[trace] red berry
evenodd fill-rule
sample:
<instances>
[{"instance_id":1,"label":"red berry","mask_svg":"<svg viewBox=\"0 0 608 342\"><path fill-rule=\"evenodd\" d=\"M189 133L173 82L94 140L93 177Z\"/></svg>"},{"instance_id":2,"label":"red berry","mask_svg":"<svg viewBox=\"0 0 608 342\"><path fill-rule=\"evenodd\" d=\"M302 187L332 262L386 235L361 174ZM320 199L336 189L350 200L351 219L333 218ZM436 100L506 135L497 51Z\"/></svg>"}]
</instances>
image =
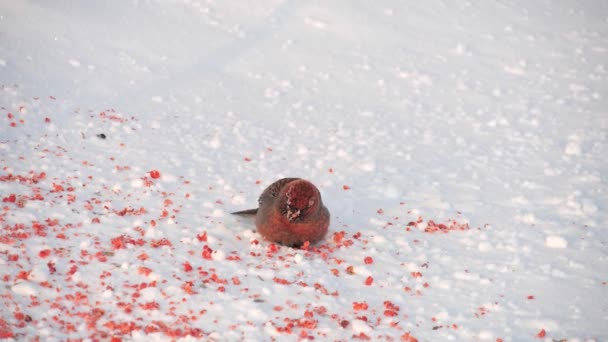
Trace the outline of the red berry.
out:
<instances>
[{"instance_id":1,"label":"red berry","mask_svg":"<svg viewBox=\"0 0 608 342\"><path fill-rule=\"evenodd\" d=\"M160 178L160 172L157 170L153 170L149 172L149 173L151 177L151 178L156 179Z\"/></svg>"}]
</instances>

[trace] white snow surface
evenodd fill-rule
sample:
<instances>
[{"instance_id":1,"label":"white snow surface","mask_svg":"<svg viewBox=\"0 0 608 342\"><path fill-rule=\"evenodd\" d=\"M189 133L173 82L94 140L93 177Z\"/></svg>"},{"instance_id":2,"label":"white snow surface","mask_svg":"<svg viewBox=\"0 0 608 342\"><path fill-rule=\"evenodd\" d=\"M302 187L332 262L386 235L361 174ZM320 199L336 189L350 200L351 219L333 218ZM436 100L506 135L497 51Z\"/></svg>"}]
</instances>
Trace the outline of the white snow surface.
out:
<instances>
[{"instance_id":1,"label":"white snow surface","mask_svg":"<svg viewBox=\"0 0 608 342\"><path fill-rule=\"evenodd\" d=\"M22 1L0 1L0 279L0 340L192 340L243 341L281 340L524 341L531 340L608 341L608 5L606 1L265 1L260 3L193 0L103 1ZM316 183L333 218L325 241L302 250L272 245L257 233L252 220L228 214L255 206L262 189L281 177L302 177Z\"/></svg>"}]
</instances>

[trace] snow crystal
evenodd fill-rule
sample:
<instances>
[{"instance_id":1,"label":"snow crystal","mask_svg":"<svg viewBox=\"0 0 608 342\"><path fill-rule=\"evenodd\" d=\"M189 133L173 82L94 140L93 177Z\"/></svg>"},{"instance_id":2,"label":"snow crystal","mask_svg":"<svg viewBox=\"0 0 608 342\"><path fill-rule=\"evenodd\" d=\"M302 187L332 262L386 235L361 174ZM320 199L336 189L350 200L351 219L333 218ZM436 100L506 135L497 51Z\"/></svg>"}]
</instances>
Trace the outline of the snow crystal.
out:
<instances>
[{"instance_id":1,"label":"snow crystal","mask_svg":"<svg viewBox=\"0 0 608 342\"><path fill-rule=\"evenodd\" d=\"M521 215L517 215L516 218L520 221L527 224L535 224L536 222L536 216L532 213L526 213L528 214Z\"/></svg>"},{"instance_id":2,"label":"snow crystal","mask_svg":"<svg viewBox=\"0 0 608 342\"><path fill-rule=\"evenodd\" d=\"M564 153L567 155L580 155L581 153L581 147L580 142L576 141L572 141L568 142L564 150Z\"/></svg>"},{"instance_id":3,"label":"snow crystal","mask_svg":"<svg viewBox=\"0 0 608 342\"><path fill-rule=\"evenodd\" d=\"M459 43L454 47L448 51L456 55L463 55L467 54L467 49L464 44L460 43Z\"/></svg>"},{"instance_id":4,"label":"snow crystal","mask_svg":"<svg viewBox=\"0 0 608 342\"><path fill-rule=\"evenodd\" d=\"M479 276L480 275L467 272L454 272L453 275L455 279L461 280L465 280L469 281L478 280L479 278Z\"/></svg>"},{"instance_id":5,"label":"snow crystal","mask_svg":"<svg viewBox=\"0 0 608 342\"><path fill-rule=\"evenodd\" d=\"M359 164L359 168L364 171L367 172L373 172L375 169L375 163L372 161L366 161L368 162L363 162Z\"/></svg>"},{"instance_id":6,"label":"snow crystal","mask_svg":"<svg viewBox=\"0 0 608 342\"><path fill-rule=\"evenodd\" d=\"M143 187L144 184L142 179L138 178L139 179L135 179L130 182L131 187L135 188L139 188Z\"/></svg>"},{"instance_id":7,"label":"snow crystal","mask_svg":"<svg viewBox=\"0 0 608 342\"><path fill-rule=\"evenodd\" d=\"M81 273L82 272L75 272L71 277L74 282L80 282L82 280Z\"/></svg>"},{"instance_id":8,"label":"snow crystal","mask_svg":"<svg viewBox=\"0 0 608 342\"><path fill-rule=\"evenodd\" d=\"M225 213L224 210L217 208L216 209L215 208L211 214L212 217L221 218L219 217L224 217Z\"/></svg>"},{"instance_id":9,"label":"snow crystal","mask_svg":"<svg viewBox=\"0 0 608 342\"><path fill-rule=\"evenodd\" d=\"M159 230L152 228L154 227L148 227L150 228L146 229L144 236L147 238L151 238L151 239L155 238L159 238L161 237L161 233Z\"/></svg>"},{"instance_id":10,"label":"snow crystal","mask_svg":"<svg viewBox=\"0 0 608 342\"><path fill-rule=\"evenodd\" d=\"M46 281L48 278L48 274L49 274L47 265L46 264L42 264L37 266L32 269L29 275L28 279L33 281L40 282Z\"/></svg>"},{"instance_id":11,"label":"snow crystal","mask_svg":"<svg viewBox=\"0 0 608 342\"><path fill-rule=\"evenodd\" d=\"M382 245L383 244L387 241L385 237L386 236L380 235L374 235L372 239L374 243L374 244L378 245Z\"/></svg>"},{"instance_id":12,"label":"snow crystal","mask_svg":"<svg viewBox=\"0 0 608 342\"><path fill-rule=\"evenodd\" d=\"M11 288L13 292L19 295L26 296L36 296L38 295L38 291L36 289L33 284L27 281L23 281L21 282L16 284L11 287L13 288Z\"/></svg>"},{"instance_id":13,"label":"snow crystal","mask_svg":"<svg viewBox=\"0 0 608 342\"><path fill-rule=\"evenodd\" d=\"M300 155L305 155L309 154L309 149L305 146L300 144L296 146L297 148L297 154Z\"/></svg>"},{"instance_id":14,"label":"snow crystal","mask_svg":"<svg viewBox=\"0 0 608 342\"><path fill-rule=\"evenodd\" d=\"M267 322L264 326L264 332L266 335L267 336L277 336L279 333L275 327L273 326L271 322Z\"/></svg>"},{"instance_id":15,"label":"snow crystal","mask_svg":"<svg viewBox=\"0 0 608 342\"><path fill-rule=\"evenodd\" d=\"M365 322L361 320L357 319L352 321L352 329L356 334L363 333L368 333L372 331L372 328Z\"/></svg>"},{"instance_id":16,"label":"snow crystal","mask_svg":"<svg viewBox=\"0 0 608 342\"><path fill-rule=\"evenodd\" d=\"M212 259L218 261L224 260L225 258L225 253L223 250L217 249L218 250L214 250L212 254Z\"/></svg>"},{"instance_id":17,"label":"snow crystal","mask_svg":"<svg viewBox=\"0 0 608 342\"><path fill-rule=\"evenodd\" d=\"M175 286L167 286L165 289L166 294L169 295L181 295L183 294L183 290L179 287Z\"/></svg>"},{"instance_id":18,"label":"snow crystal","mask_svg":"<svg viewBox=\"0 0 608 342\"><path fill-rule=\"evenodd\" d=\"M484 242L482 242L478 244L478 250L482 252L487 252L492 250L492 245L490 243Z\"/></svg>"},{"instance_id":19,"label":"snow crystal","mask_svg":"<svg viewBox=\"0 0 608 342\"><path fill-rule=\"evenodd\" d=\"M174 174L166 172L163 172L159 180L166 183L173 183L178 181L178 176L177 178ZM178 166L180 165L175 165Z\"/></svg>"},{"instance_id":20,"label":"snow crystal","mask_svg":"<svg viewBox=\"0 0 608 342\"><path fill-rule=\"evenodd\" d=\"M71 59L67 62L70 62L68 63L74 67L78 68L82 65L81 64L78 60L72 59Z\"/></svg>"},{"instance_id":21,"label":"snow crystal","mask_svg":"<svg viewBox=\"0 0 608 342\"><path fill-rule=\"evenodd\" d=\"M302 262L303 258L302 254L300 253L296 253L294 257L294 261L298 264Z\"/></svg>"},{"instance_id":22,"label":"snow crystal","mask_svg":"<svg viewBox=\"0 0 608 342\"><path fill-rule=\"evenodd\" d=\"M234 195L231 199L230 203L236 206L240 206L245 204L245 197L241 195Z\"/></svg>"},{"instance_id":23,"label":"snow crystal","mask_svg":"<svg viewBox=\"0 0 608 342\"><path fill-rule=\"evenodd\" d=\"M568 244L567 240L560 236L554 235L550 235L546 237L545 241L545 245L550 248L565 248L569 245Z\"/></svg>"},{"instance_id":24,"label":"snow crystal","mask_svg":"<svg viewBox=\"0 0 608 342\"><path fill-rule=\"evenodd\" d=\"M217 149L221 147L222 145L220 138L216 135L217 136L212 137L207 143L208 146L214 149Z\"/></svg>"},{"instance_id":25,"label":"snow crystal","mask_svg":"<svg viewBox=\"0 0 608 342\"><path fill-rule=\"evenodd\" d=\"M141 300L144 301L148 302L156 300L156 299L161 297L160 292L157 288L153 287L148 287L146 288L139 291L139 292Z\"/></svg>"},{"instance_id":26,"label":"snow crystal","mask_svg":"<svg viewBox=\"0 0 608 342\"><path fill-rule=\"evenodd\" d=\"M504 71L510 74L517 76L521 76L525 75L526 72L525 69L518 65L505 65L503 68Z\"/></svg>"},{"instance_id":27,"label":"snow crystal","mask_svg":"<svg viewBox=\"0 0 608 342\"><path fill-rule=\"evenodd\" d=\"M452 283L450 280L446 279L440 279L438 280L434 280L434 286L435 286L440 289L447 290L453 289L452 288Z\"/></svg>"},{"instance_id":28,"label":"snow crystal","mask_svg":"<svg viewBox=\"0 0 608 342\"><path fill-rule=\"evenodd\" d=\"M490 340L494 339L494 335L492 331L487 330L483 330L479 332L478 337L481 340Z\"/></svg>"},{"instance_id":29,"label":"snow crystal","mask_svg":"<svg viewBox=\"0 0 608 342\"><path fill-rule=\"evenodd\" d=\"M278 90L271 88L267 88L264 90L264 94L265 98L270 99L276 99L278 96L279 98L280 93Z\"/></svg>"}]
</instances>

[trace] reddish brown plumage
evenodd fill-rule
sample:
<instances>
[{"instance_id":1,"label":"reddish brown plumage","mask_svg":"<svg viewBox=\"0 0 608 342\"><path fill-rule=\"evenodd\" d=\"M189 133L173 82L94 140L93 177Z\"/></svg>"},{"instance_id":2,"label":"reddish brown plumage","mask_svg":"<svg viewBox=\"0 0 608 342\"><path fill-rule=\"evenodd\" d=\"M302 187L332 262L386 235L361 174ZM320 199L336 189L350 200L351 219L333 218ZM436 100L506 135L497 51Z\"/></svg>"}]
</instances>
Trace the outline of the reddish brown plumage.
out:
<instances>
[{"instance_id":1,"label":"reddish brown plumage","mask_svg":"<svg viewBox=\"0 0 608 342\"><path fill-rule=\"evenodd\" d=\"M265 189L259 199L259 208L233 213L243 215L255 215L255 221L257 229L264 238L270 241L288 246L299 247L307 241L312 244L320 241L327 234L330 218L329 210L322 203L320 192L313 184L306 180L295 178L284 178L275 182Z\"/></svg>"}]
</instances>

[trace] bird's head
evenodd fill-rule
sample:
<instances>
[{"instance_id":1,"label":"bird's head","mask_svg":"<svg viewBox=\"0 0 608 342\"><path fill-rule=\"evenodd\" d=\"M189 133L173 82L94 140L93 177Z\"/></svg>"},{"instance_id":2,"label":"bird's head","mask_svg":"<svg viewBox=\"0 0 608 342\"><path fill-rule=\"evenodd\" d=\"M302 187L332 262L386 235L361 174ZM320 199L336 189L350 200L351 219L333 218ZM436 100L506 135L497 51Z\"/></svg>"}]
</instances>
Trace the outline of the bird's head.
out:
<instances>
[{"instance_id":1,"label":"bird's head","mask_svg":"<svg viewBox=\"0 0 608 342\"><path fill-rule=\"evenodd\" d=\"M321 204L321 199L319 190L309 181L301 179L288 183L285 187L281 197L281 212L286 219L291 222L296 222L304 220L309 215L317 211Z\"/></svg>"}]
</instances>

